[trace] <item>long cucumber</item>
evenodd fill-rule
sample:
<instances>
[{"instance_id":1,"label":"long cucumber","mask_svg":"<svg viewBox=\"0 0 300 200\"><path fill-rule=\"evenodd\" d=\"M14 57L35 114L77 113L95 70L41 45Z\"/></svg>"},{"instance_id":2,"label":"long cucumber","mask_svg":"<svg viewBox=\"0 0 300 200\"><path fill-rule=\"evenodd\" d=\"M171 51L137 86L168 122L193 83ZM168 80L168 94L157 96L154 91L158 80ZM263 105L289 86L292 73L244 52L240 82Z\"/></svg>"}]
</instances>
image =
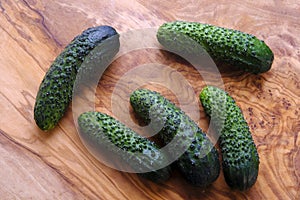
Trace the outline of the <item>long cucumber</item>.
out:
<instances>
[{"instance_id":1,"label":"long cucumber","mask_svg":"<svg viewBox=\"0 0 300 200\"><path fill-rule=\"evenodd\" d=\"M98 155L102 154L103 158L107 157L114 166L113 167L132 172L136 172L141 176L155 182L162 182L166 180L170 177L170 166L166 165L165 164L168 158L164 153L159 150L155 143L141 136L116 119L104 113L93 111L85 112L80 115L78 119L78 123L81 135L88 146L96 151ZM116 159L116 163L121 163L121 166L114 163Z\"/></svg>"},{"instance_id":2,"label":"long cucumber","mask_svg":"<svg viewBox=\"0 0 300 200\"><path fill-rule=\"evenodd\" d=\"M183 147L187 146L187 150L176 160L176 164L188 182L194 185L204 187L209 185L215 181L218 177L220 172L220 166L218 152L209 139L194 121L180 109L167 99L157 92L145 89L138 89L133 92L130 97L130 102L134 110L145 122L153 124L153 130L157 129L157 127L161 127L158 133L160 137L166 145L174 139L178 140L178 145L171 149L170 148L169 154L173 157L177 156L177 152Z\"/></svg>"},{"instance_id":3,"label":"long cucumber","mask_svg":"<svg viewBox=\"0 0 300 200\"><path fill-rule=\"evenodd\" d=\"M253 139L247 123L240 108L237 105L235 101L228 93L221 89L213 86L206 86L200 94L200 99L206 113L210 116L213 114L217 116L212 123L215 124L216 129L219 133L219 139L222 156L222 166L226 183L232 188L243 190L249 189L256 182L259 169L259 156Z\"/></svg>"},{"instance_id":4,"label":"long cucumber","mask_svg":"<svg viewBox=\"0 0 300 200\"><path fill-rule=\"evenodd\" d=\"M193 55L198 56L197 51L201 51L189 40L193 40L198 44L216 61L223 62L239 68L241 70L252 72L256 74L266 72L270 69L274 59L274 54L267 44L253 35L236 30L195 22L175 21L165 23L159 27L157 34L157 39L165 48L175 52L182 52L186 55Z\"/></svg>"},{"instance_id":5,"label":"long cucumber","mask_svg":"<svg viewBox=\"0 0 300 200\"><path fill-rule=\"evenodd\" d=\"M86 56L97 46L111 39L111 46L106 45L103 51L107 59L112 59L119 49L119 39L118 34L115 29L109 26L99 26L95 27L89 28L73 39L57 57L54 61L45 75L40 85L36 98L34 109L34 118L39 128L46 131L55 127L58 122L64 115L72 98L73 87L78 72Z\"/></svg>"}]
</instances>

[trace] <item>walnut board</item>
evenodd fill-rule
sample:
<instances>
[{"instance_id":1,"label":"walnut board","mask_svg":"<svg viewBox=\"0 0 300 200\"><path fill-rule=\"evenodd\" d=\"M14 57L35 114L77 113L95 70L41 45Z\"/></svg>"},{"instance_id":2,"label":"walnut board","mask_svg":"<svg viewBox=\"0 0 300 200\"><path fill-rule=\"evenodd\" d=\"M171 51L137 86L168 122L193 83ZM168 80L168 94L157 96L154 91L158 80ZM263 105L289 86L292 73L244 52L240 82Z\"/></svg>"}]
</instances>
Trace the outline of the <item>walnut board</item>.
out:
<instances>
[{"instance_id":1,"label":"walnut board","mask_svg":"<svg viewBox=\"0 0 300 200\"><path fill-rule=\"evenodd\" d=\"M214 1L153 1L137 0L116 1L40 0L2 0L0 4L0 34L1 38L0 49L0 73L0 156L0 199L213 199L300 199L300 79L300 2L295 0L279 1ZM174 20L196 21L236 29L253 34L267 43L275 54L275 59L271 70L261 75L255 75L227 70L221 70L222 79L226 90L234 97L243 111L251 129L260 157L260 168L257 182L249 191L241 192L232 190L226 185L222 172L216 182L207 188L201 188L189 186L178 172L174 171L171 178L163 184L156 184L142 179L135 175L117 171L106 166L92 156L83 145L76 131L71 107L55 129L46 133L39 130L33 119L33 108L37 91L42 78L54 59L75 36L90 26L107 24L115 27L120 34L135 29L157 27L167 21ZM105 72L97 89L97 109L111 114L111 94L118 79L129 70L137 65L155 61L165 64L180 72L191 84L197 96L204 85L203 80L195 75L195 69L174 55L154 50L128 53L113 63ZM199 104L201 117L197 123L206 131L208 120ZM176 102L172 94L166 91L167 97Z\"/></svg>"}]
</instances>

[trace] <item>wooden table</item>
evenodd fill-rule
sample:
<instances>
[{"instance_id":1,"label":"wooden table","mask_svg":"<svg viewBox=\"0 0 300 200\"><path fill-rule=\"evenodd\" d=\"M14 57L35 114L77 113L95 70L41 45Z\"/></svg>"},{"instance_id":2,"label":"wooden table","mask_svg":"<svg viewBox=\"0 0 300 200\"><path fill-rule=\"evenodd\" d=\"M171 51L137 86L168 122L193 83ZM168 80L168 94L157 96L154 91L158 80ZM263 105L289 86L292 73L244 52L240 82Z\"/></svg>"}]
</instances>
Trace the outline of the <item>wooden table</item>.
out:
<instances>
[{"instance_id":1,"label":"wooden table","mask_svg":"<svg viewBox=\"0 0 300 200\"><path fill-rule=\"evenodd\" d=\"M0 4L0 34L1 38L0 49L0 156L0 199L172 199L300 199L300 80L300 4L297 0L281 1L207 1L180 1L176 2L156 0L149 1L141 0L112 1L44 0L2 0ZM139 178L135 175L117 171L106 166L92 156L83 145L75 129L71 107L55 129L47 133L40 131L33 120L33 107L40 82L51 63L72 38L90 26L107 24L116 28L120 34L135 29L157 27L167 21L175 20L197 21L240 30L253 34L266 42L274 52L275 58L271 71L260 75L255 75L225 71L221 74L226 89L236 100L242 109L249 124L260 156L260 169L257 183L247 192L232 191L226 184L222 174L209 188L193 187L186 183L179 173L175 171L167 182L160 185ZM133 66L139 64L139 57L129 54L126 62L116 61L108 68L99 84L99 97L106 96L99 100L98 109L111 112L110 95L118 78ZM148 51L149 57L141 62L147 62L154 58L160 58L159 62L164 62L181 72L192 84L196 95L205 84L192 75L195 69L176 57L156 51ZM202 115L198 123L205 131L207 127L207 119L200 106Z\"/></svg>"}]
</instances>

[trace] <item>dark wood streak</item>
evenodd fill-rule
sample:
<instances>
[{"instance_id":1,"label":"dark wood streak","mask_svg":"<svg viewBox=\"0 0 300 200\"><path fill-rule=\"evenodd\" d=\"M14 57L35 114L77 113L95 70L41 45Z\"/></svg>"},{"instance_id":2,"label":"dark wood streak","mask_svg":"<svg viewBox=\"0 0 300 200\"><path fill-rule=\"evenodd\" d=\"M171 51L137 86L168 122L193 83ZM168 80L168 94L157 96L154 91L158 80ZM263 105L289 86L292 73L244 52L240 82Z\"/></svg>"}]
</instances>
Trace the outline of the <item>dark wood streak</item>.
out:
<instances>
[{"instance_id":1,"label":"dark wood streak","mask_svg":"<svg viewBox=\"0 0 300 200\"><path fill-rule=\"evenodd\" d=\"M42 26L45 31L46 35L48 35L50 39L51 38L56 44L56 45L62 48L63 46L63 44L59 41L54 36L51 32L51 30L46 26L45 22L45 18L41 12L30 5L31 4L27 2L29 1L23 0L22 1L25 5L27 7L32 11L37 14L40 18L39 22Z\"/></svg>"},{"instance_id":2,"label":"dark wood streak","mask_svg":"<svg viewBox=\"0 0 300 200\"><path fill-rule=\"evenodd\" d=\"M23 117L24 118L29 122L32 123L31 112L29 116L28 114L25 110L27 110L28 107L30 111L31 109L32 111L32 106L29 104L25 105L23 104L24 105L20 108L13 104L13 102L4 94L0 92L0 95L4 97L7 101L8 102L16 109L14 110L18 110L18 111ZM29 103L28 100L27 103ZM30 95L29 92L28 94ZM22 105L22 103L20 104Z\"/></svg>"},{"instance_id":3,"label":"dark wood streak","mask_svg":"<svg viewBox=\"0 0 300 200\"><path fill-rule=\"evenodd\" d=\"M25 46L21 43L20 44L19 40L9 33L6 28L3 28L2 26L0 27L2 31L6 32L14 41L18 43L21 48L37 63L38 63L39 67L41 65L39 60L36 59L34 55L33 57L33 54L29 52ZM8 21L10 22L9 19ZM14 26L13 23L12 25Z\"/></svg>"}]
</instances>

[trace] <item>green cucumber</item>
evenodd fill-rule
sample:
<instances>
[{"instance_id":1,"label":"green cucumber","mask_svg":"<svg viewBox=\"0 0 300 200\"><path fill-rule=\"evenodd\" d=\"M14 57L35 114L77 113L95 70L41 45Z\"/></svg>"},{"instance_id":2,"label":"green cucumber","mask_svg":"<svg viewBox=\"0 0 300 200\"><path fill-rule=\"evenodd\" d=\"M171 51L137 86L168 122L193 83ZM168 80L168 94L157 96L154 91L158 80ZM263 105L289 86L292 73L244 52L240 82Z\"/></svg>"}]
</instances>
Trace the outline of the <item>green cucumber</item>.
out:
<instances>
[{"instance_id":1,"label":"green cucumber","mask_svg":"<svg viewBox=\"0 0 300 200\"><path fill-rule=\"evenodd\" d=\"M58 122L63 116L72 98L73 87L78 72L85 58L97 45L101 44L110 39L111 46L107 48L107 45L102 49L107 59L112 59L119 49L119 39L118 34L115 29L109 26L99 26L97 27L92 27L87 29L73 39L58 56L54 61L45 75L40 85L36 98L34 109L34 118L39 128L46 131L55 127Z\"/></svg>"},{"instance_id":2,"label":"green cucumber","mask_svg":"<svg viewBox=\"0 0 300 200\"><path fill-rule=\"evenodd\" d=\"M146 89L138 89L133 92L130 97L130 102L135 112L147 123L152 123L151 127L153 130L158 131L159 136L165 144L169 144L175 137L180 145L176 146L168 151L169 155L173 158L178 158L176 164L188 182L196 186L204 187L209 185L218 178L220 171L220 166L218 152L209 139L192 119L171 102L157 92ZM181 155L177 155L178 149L185 146L187 150ZM184 138L192 138L189 140ZM159 128L162 127L158 130L154 130Z\"/></svg>"},{"instance_id":3,"label":"green cucumber","mask_svg":"<svg viewBox=\"0 0 300 200\"><path fill-rule=\"evenodd\" d=\"M248 189L253 186L257 179L259 167L259 156L257 150L247 123L240 108L238 106L233 98L228 93L221 89L213 86L207 86L200 92L200 99L206 113L210 116L214 115L218 116L211 122L218 128L220 145L222 157L222 166L226 183L232 188L242 190ZM224 124L221 128L220 124Z\"/></svg>"},{"instance_id":4,"label":"green cucumber","mask_svg":"<svg viewBox=\"0 0 300 200\"><path fill-rule=\"evenodd\" d=\"M270 69L274 59L274 55L270 48L265 43L265 42L252 35L236 30L195 22L174 21L176 22L171 22L165 23L159 27L157 34L157 39L166 49L177 52L185 52L185 54L198 55L196 51L200 49L194 46L190 48L190 45L194 45L186 38L188 37L196 42L211 56L213 60L235 66L242 70L252 72L256 74L266 72Z\"/></svg>"},{"instance_id":5,"label":"green cucumber","mask_svg":"<svg viewBox=\"0 0 300 200\"><path fill-rule=\"evenodd\" d=\"M155 182L162 182L166 180L170 177L170 166L162 167L168 158L159 149L153 142L139 135L131 129L116 119L104 113L93 111L89 111L81 114L78 118L78 122L80 133L86 143L100 153L105 154L110 160L114 159L122 165L122 168L129 167L128 169L135 171L141 176Z\"/></svg>"}]
</instances>

